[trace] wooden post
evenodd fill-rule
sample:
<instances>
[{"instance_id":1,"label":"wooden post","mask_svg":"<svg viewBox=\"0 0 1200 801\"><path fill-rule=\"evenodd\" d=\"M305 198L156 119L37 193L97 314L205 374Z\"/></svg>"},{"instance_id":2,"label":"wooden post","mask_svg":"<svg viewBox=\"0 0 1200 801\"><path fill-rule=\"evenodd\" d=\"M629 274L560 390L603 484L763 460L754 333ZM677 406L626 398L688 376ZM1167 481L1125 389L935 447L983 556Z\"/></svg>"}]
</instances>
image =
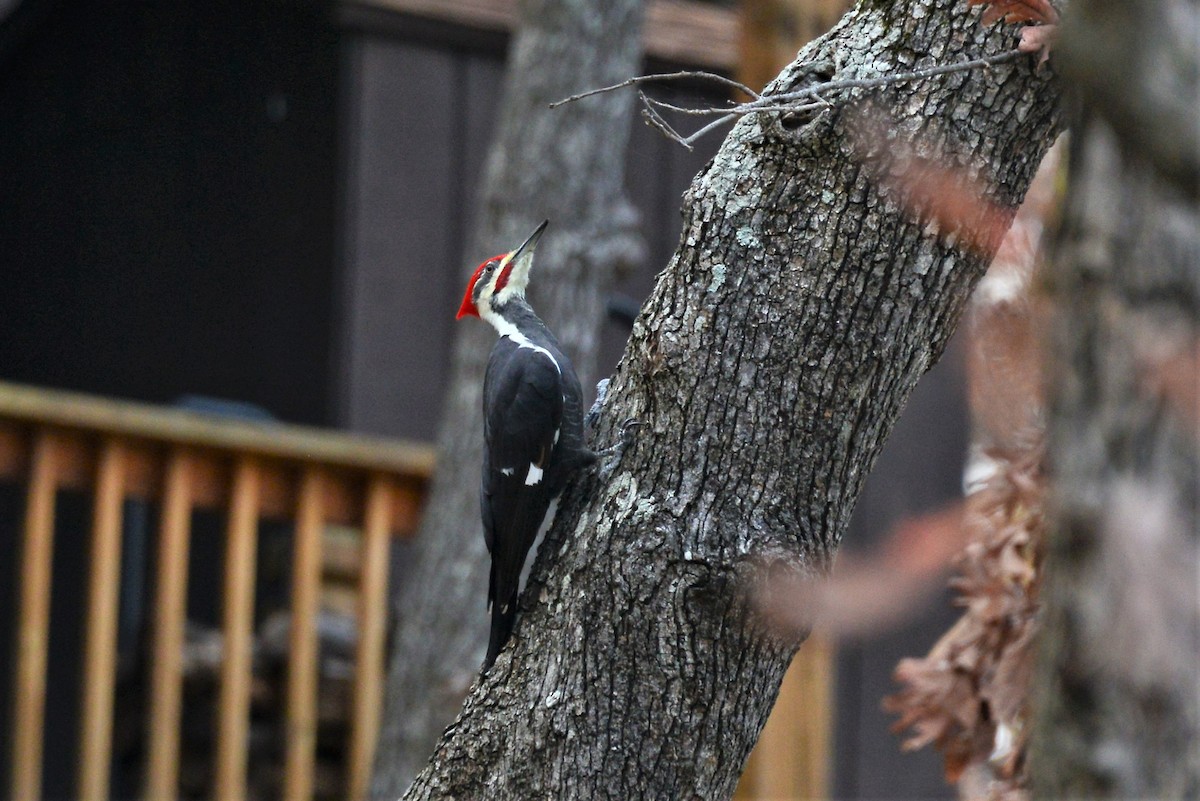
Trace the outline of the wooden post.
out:
<instances>
[{"instance_id":1,"label":"wooden post","mask_svg":"<svg viewBox=\"0 0 1200 801\"><path fill-rule=\"evenodd\" d=\"M84 679L81 716L81 741L79 757L79 797L88 801L107 801L109 790L113 704L117 650L117 637L125 450L119 440L111 439L104 443L99 456L93 501L93 527L84 658Z\"/></svg>"},{"instance_id":2,"label":"wooden post","mask_svg":"<svg viewBox=\"0 0 1200 801\"><path fill-rule=\"evenodd\" d=\"M221 672L215 790L215 801L243 801L245 796L250 692L252 677L252 645L260 471L256 462L248 456L238 461L235 471L230 506L225 558L225 578L223 602L223 639L224 651Z\"/></svg>"},{"instance_id":3,"label":"wooden post","mask_svg":"<svg viewBox=\"0 0 1200 801\"><path fill-rule=\"evenodd\" d=\"M191 460L185 452L178 450L171 455L166 471L157 557L157 582L154 612L154 635L149 726L149 747L145 794L150 801L172 801L178 797L178 775L182 682L182 656L185 632L187 581L191 512Z\"/></svg>"},{"instance_id":4,"label":"wooden post","mask_svg":"<svg viewBox=\"0 0 1200 801\"><path fill-rule=\"evenodd\" d=\"M34 434L24 522L24 539L21 557L20 607L14 704L11 797L14 801L39 801L41 795L42 753L47 652L49 634L50 600L56 489L56 464L53 438L43 430Z\"/></svg>"},{"instance_id":5,"label":"wooden post","mask_svg":"<svg viewBox=\"0 0 1200 801\"><path fill-rule=\"evenodd\" d=\"M312 780L317 730L317 672L318 648L316 620L320 595L324 479L317 469L310 467L305 470L300 489L294 541L291 620L287 696L287 746L284 797L285 801L304 801L312 796Z\"/></svg>"},{"instance_id":6,"label":"wooden post","mask_svg":"<svg viewBox=\"0 0 1200 801\"><path fill-rule=\"evenodd\" d=\"M775 706L750 757L735 796L740 801L782 801L786 799L824 799L829 797L830 785L833 667L834 650L830 640L819 633L810 636L794 659L782 683Z\"/></svg>"},{"instance_id":7,"label":"wooden post","mask_svg":"<svg viewBox=\"0 0 1200 801\"><path fill-rule=\"evenodd\" d=\"M389 555L392 485L387 477L377 476L371 479L368 489L364 524L359 593L359 637L356 658L356 679L352 711L348 798L352 801L365 799L370 781L382 703L383 654L387 617L387 600L386 596Z\"/></svg>"}]
</instances>

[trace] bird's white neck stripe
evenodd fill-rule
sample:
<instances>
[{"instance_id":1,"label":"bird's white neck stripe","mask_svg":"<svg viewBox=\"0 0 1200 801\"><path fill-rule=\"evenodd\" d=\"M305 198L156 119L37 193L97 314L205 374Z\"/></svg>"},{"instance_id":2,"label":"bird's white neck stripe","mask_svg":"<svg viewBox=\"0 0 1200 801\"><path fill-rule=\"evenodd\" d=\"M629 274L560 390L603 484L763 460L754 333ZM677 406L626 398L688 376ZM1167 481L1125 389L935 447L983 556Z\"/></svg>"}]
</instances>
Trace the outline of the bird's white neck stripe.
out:
<instances>
[{"instance_id":1,"label":"bird's white neck stripe","mask_svg":"<svg viewBox=\"0 0 1200 801\"><path fill-rule=\"evenodd\" d=\"M501 316L490 311L485 312L482 307L480 311L485 320L495 328L501 337L508 337L521 348L526 348L545 355L554 365L561 376L561 367L551 352L544 348L533 343L512 323Z\"/></svg>"}]
</instances>

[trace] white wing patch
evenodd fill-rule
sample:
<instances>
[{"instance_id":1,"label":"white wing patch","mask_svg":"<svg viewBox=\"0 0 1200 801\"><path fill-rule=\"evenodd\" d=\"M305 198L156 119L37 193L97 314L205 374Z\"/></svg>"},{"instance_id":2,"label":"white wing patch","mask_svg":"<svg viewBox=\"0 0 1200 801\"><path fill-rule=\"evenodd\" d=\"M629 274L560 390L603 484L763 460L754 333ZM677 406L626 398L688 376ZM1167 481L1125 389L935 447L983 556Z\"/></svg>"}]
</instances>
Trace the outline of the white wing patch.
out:
<instances>
[{"instance_id":1,"label":"white wing patch","mask_svg":"<svg viewBox=\"0 0 1200 801\"><path fill-rule=\"evenodd\" d=\"M500 473L505 476L510 477L514 474L514 468L501 468Z\"/></svg>"},{"instance_id":2,"label":"white wing patch","mask_svg":"<svg viewBox=\"0 0 1200 801\"><path fill-rule=\"evenodd\" d=\"M535 464L531 463L525 480L525 485L530 486L535 485L541 481L544 471Z\"/></svg>"}]
</instances>

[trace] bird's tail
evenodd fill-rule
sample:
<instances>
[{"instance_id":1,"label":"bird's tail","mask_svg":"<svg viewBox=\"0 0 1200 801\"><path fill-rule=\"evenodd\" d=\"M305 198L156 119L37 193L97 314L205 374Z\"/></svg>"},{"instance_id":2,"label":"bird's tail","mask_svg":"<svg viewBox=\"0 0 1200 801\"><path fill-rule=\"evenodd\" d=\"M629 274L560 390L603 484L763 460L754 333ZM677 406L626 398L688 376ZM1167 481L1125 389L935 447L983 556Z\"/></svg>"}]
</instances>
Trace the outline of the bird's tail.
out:
<instances>
[{"instance_id":1,"label":"bird's tail","mask_svg":"<svg viewBox=\"0 0 1200 801\"><path fill-rule=\"evenodd\" d=\"M491 610L491 624L488 648L482 669L483 673L489 670L511 635L515 622L516 617L517 595L513 594L510 598L502 600L498 599L493 602Z\"/></svg>"}]
</instances>

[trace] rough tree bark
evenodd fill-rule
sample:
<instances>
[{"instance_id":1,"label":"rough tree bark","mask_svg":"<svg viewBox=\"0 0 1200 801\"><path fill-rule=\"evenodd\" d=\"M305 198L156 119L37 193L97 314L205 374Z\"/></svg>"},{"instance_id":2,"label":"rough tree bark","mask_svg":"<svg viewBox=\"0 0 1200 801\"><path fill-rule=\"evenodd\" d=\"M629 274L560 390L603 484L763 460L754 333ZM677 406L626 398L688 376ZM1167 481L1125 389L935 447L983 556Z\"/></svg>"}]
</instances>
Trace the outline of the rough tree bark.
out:
<instances>
[{"instance_id":1,"label":"rough tree bark","mask_svg":"<svg viewBox=\"0 0 1200 801\"><path fill-rule=\"evenodd\" d=\"M1049 374L1048 456L1052 489L1043 585L1043 630L1034 698L1035 722L1030 756L1034 795L1044 798L1200 798L1200 690L1195 672L1200 645L1200 419L1200 204L1195 97L1200 78L1200 6L1193 0L1115 3L1106 0L1073 2L1063 34L1061 62L1085 112L1073 127L1067 196L1048 279L1056 320L1047 351L1056 359Z\"/></svg>"},{"instance_id":2,"label":"rough tree bark","mask_svg":"<svg viewBox=\"0 0 1200 801\"><path fill-rule=\"evenodd\" d=\"M998 208L1014 211L1058 125L1056 95L1050 75L1025 59L984 71L960 72L872 93L878 124L862 109L828 108L807 117L767 115L741 120L688 192L680 246L643 309L601 412L596 439L604 442L626 417L644 421L637 440L610 469L589 473L569 489L535 564L512 643L474 690L405 798L728 798L775 698L780 679L798 644L758 625L746 590L767 569L819 572L828 566L866 473L917 379L937 360L996 244L996 235L970 249L968 232L944 230L903 202L904 190L888 178L888 153L909 148L977 175ZM778 93L821 77L866 77L1005 50L1016 41L1012 27L984 28L961 0L863 2L826 36L807 46L769 89Z\"/></svg>"},{"instance_id":3,"label":"rough tree bark","mask_svg":"<svg viewBox=\"0 0 1200 801\"><path fill-rule=\"evenodd\" d=\"M540 245L530 292L531 302L556 333L586 384L595 375L599 332L604 313L604 293L617 271L643 259L635 212L623 194L625 151L631 125L632 97L612 95L551 112L548 103L581 90L621 80L639 69L643 0L527 0L520 5L520 22L510 50L506 82L481 191L479 221L469 250L478 261L519 244L542 218L552 223ZM437 738L456 713L481 664L487 641L486 587L488 562L478 511L479 468L482 450L481 393L484 366L495 334L490 327L469 321L458 329L444 420L438 438L439 463L411 564L401 582L397 600L401 622L392 650L386 702L371 797L398 797L427 760ZM464 286L474 263L461 265Z\"/></svg>"}]
</instances>

